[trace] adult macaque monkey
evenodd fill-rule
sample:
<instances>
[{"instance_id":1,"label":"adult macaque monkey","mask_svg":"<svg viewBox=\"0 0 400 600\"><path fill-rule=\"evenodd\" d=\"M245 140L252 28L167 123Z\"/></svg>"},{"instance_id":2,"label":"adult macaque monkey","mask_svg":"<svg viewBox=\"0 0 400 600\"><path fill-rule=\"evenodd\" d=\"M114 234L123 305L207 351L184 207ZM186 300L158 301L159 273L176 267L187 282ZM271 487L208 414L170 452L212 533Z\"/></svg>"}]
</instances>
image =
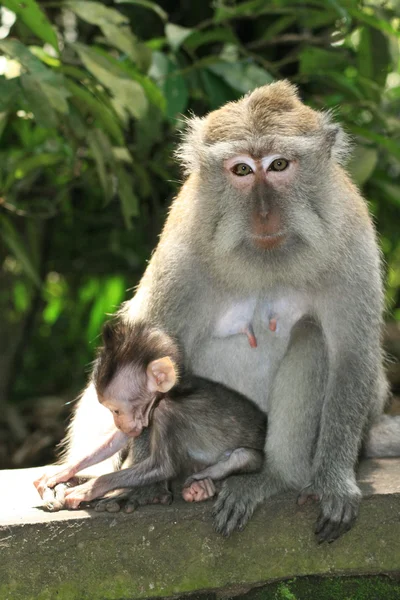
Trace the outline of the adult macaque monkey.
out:
<instances>
[{"instance_id":1,"label":"adult macaque monkey","mask_svg":"<svg viewBox=\"0 0 400 600\"><path fill-rule=\"evenodd\" d=\"M390 455L400 453L400 420L387 422L380 419L387 393L380 343L383 299L379 255L375 234L365 202L341 166L347 152L346 137L338 125L332 123L329 115L317 112L302 104L295 87L284 81L258 88L249 95L204 117L189 120L187 134L178 153L188 176L171 210L159 243L134 298L121 309L120 317L128 322L143 319L165 328L178 338L195 374L224 383L256 401L269 417L265 462L262 473L227 478L214 507L215 530L227 534L244 527L259 502L287 488L300 491L302 502L307 496L320 498L320 513L315 530L319 541L331 541L350 528L356 517L361 496L355 477L355 466L360 448L375 422L380 430L379 444L374 434L369 452ZM69 457L94 443L88 434L105 415L91 386L82 397L68 436ZM241 325L232 330L232 321Z\"/></svg>"}]
</instances>

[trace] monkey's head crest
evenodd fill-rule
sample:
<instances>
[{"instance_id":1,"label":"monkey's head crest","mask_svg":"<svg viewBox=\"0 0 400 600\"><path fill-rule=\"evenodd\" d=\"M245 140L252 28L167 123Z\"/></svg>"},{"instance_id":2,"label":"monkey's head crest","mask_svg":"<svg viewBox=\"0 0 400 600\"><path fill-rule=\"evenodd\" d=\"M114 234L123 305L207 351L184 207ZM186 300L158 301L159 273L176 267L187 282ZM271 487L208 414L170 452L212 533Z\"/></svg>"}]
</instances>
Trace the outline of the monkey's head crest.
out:
<instances>
[{"instance_id":1,"label":"monkey's head crest","mask_svg":"<svg viewBox=\"0 0 400 600\"><path fill-rule=\"evenodd\" d=\"M237 101L228 103L202 118L192 116L186 119L182 142L175 154L187 175L199 169L202 163L207 161L207 152L218 144L222 154L231 147L232 143L238 145L267 136L320 136L332 150L332 155L337 162L341 163L347 157L349 145L347 137L338 125L331 123L331 114L316 111L305 105L300 100L297 87L286 80L283 80L257 88Z\"/></svg>"}]
</instances>

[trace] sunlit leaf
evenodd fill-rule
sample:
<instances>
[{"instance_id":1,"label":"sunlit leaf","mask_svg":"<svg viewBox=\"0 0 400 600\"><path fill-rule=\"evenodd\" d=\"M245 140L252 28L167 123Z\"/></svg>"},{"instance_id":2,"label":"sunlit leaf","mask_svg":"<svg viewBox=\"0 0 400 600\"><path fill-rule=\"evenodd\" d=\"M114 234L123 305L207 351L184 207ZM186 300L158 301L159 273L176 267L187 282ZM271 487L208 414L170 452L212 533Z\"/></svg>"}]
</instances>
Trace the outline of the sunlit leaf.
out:
<instances>
[{"instance_id":1,"label":"sunlit leaf","mask_svg":"<svg viewBox=\"0 0 400 600\"><path fill-rule=\"evenodd\" d=\"M58 50L58 43L56 34L51 24L44 13L39 6L34 0L23 0L23 3L19 0L2 0L2 4L17 15L34 34Z\"/></svg>"},{"instance_id":2,"label":"sunlit leaf","mask_svg":"<svg viewBox=\"0 0 400 600\"><path fill-rule=\"evenodd\" d=\"M100 293L95 294L95 301L91 309L88 326L86 332L88 342L93 342L97 337L101 328L102 323L106 320L108 314L114 312L119 306L125 295L125 279L121 276L112 276L102 281Z\"/></svg>"},{"instance_id":3,"label":"sunlit leaf","mask_svg":"<svg viewBox=\"0 0 400 600\"><path fill-rule=\"evenodd\" d=\"M125 53L135 62L144 68L149 65L151 51L143 43L139 42L128 25L128 21L127 17L115 9L106 6L98 2L76 0L68 2L68 5L79 17L88 22L99 27L112 45L118 48Z\"/></svg>"},{"instance_id":4,"label":"sunlit leaf","mask_svg":"<svg viewBox=\"0 0 400 600\"><path fill-rule=\"evenodd\" d=\"M22 43L15 39L5 39L0 41L0 49L6 54L14 58L26 69L33 74L48 74L48 68Z\"/></svg>"},{"instance_id":5,"label":"sunlit leaf","mask_svg":"<svg viewBox=\"0 0 400 600\"><path fill-rule=\"evenodd\" d=\"M165 33L168 41L172 49L172 50L176 51L182 44L188 36L190 36L193 30L188 28L177 25L176 24L168 23L165 28Z\"/></svg>"},{"instance_id":6,"label":"sunlit leaf","mask_svg":"<svg viewBox=\"0 0 400 600\"><path fill-rule=\"evenodd\" d=\"M218 75L227 83L232 87L240 92L245 93L255 88L272 82L273 78L270 73L254 64L250 63L234 63L220 62L209 67L209 70Z\"/></svg>"},{"instance_id":7,"label":"sunlit leaf","mask_svg":"<svg viewBox=\"0 0 400 600\"><path fill-rule=\"evenodd\" d=\"M121 119L126 120L129 114L135 118L141 118L146 112L148 104L146 96L141 85L127 77L118 77L112 72L110 72L110 64L104 56L101 56L88 46L76 42L74 46L86 68L106 87L107 87L113 96L113 106Z\"/></svg>"}]
</instances>

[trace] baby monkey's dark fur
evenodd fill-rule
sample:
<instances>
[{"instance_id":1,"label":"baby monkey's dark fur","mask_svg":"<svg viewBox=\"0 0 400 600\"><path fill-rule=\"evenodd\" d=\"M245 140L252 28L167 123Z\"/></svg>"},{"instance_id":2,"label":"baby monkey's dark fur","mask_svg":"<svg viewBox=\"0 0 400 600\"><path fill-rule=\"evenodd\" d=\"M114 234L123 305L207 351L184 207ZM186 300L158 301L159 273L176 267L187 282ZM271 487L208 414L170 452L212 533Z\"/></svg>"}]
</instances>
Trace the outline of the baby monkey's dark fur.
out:
<instances>
[{"instance_id":1,"label":"baby monkey's dark fur","mask_svg":"<svg viewBox=\"0 0 400 600\"><path fill-rule=\"evenodd\" d=\"M93 500L114 489L136 487L174 479L180 475L187 476L182 495L188 501L204 500L215 494L214 482L225 478L233 473L245 473L259 471L263 465L267 420L266 416L253 402L242 395L220 384L190 374L185 370L177 343L164 332L145 323L124 323L117 321L106 324L103 334L104 346L99 352L93 374L93 380L100 402L113 412L116 427L128 435L136 437L149 425L149 456L128 468L101 476L81 485L69 488L65 493L65 506L75 508L82 502Z\"/></svg>"}]
</instances>

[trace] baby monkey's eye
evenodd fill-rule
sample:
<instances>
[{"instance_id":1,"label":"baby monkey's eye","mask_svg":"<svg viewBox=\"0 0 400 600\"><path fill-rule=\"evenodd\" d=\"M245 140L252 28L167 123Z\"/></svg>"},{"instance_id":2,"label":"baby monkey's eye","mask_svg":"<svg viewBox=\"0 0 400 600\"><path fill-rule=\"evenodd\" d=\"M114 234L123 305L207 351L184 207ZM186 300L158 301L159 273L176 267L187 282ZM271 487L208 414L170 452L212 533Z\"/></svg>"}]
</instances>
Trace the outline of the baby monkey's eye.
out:
<instances>
[{"instance_id":1,"label":"baby monkey's eye","mask_svg":"<svg viewBox=\"0 0 400 600\"><path fill-rule=\"evenodd\" d=\"M235 175L240 176L245 176L251 173L253 173L253 171L250 166L245 163L240 163L233 166L232 171Z\"/></svg>"},{"instance_id":2,"label":"baby monkey's eye","mask_svg":"<svg viewBox=\"0 0 400 600\"><path fill-rule=\"evenodd\" d=\"M268 168L269 171L282 171L286 169L289 165L289 161L283 158L280 158L273 161Z\"/></svg>"},{"instance_id":3,"label":"baby monkey's eye","mask_svg":"<svg viewBox=\"0 0 400 600\"><path fill-rule=\"evenodd\" d=\"M116 415L117 416L121 415L120 414L120 411L118 410L112 410L112 413Z\"/></svg>"}]
</instances>

